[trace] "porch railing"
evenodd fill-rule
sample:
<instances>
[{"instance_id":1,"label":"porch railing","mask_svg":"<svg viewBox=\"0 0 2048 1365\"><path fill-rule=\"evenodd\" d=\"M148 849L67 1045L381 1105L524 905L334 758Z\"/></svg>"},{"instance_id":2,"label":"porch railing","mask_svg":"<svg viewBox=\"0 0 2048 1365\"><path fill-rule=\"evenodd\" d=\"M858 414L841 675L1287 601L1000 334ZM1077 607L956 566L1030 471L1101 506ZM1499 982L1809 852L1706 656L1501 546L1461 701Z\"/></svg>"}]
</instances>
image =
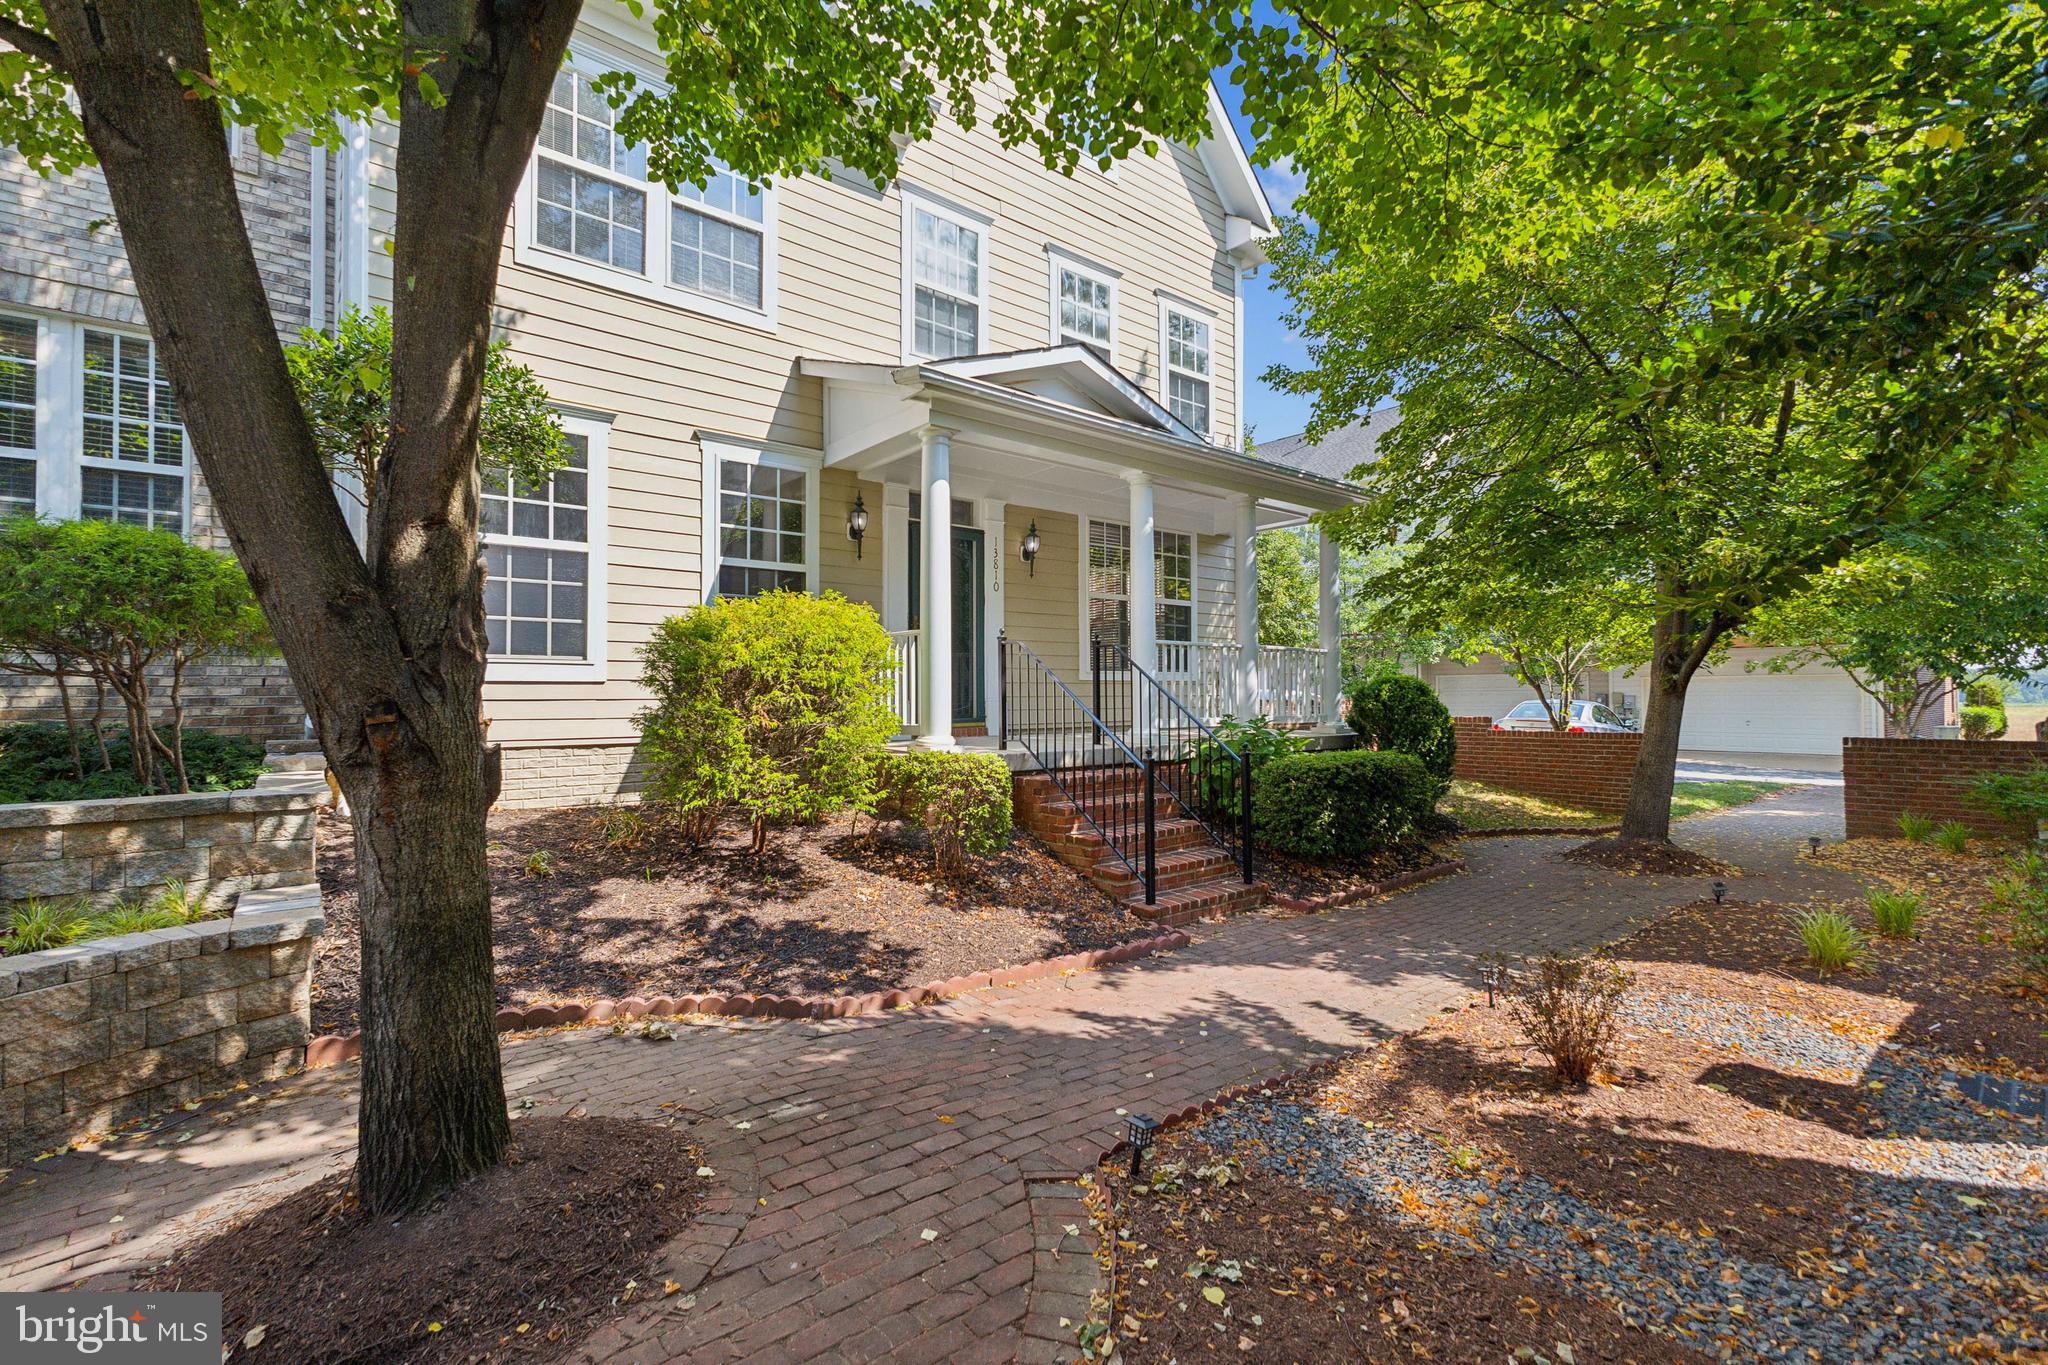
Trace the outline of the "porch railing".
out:
<instances>
[{"instance_id":1,"label":"porch railing","mask_svg":"<svg viewBox=\"0 0 2048 1365\"><path fill-rule=\"evenodd\" d=\"M1159 786L1155 764L1132 749L1084 703L1033 650L1005 634L999 637L999 744L1005 750L1014 742L1022 746L1123 866L1142 884L1146 904L1157 903L1156 819Z\"/></svg>"},{"instance_id":2,"label":"porch railing","mask_svg":"<svg viewBox=\"0 0 2048 1365\"><path fill-rule=\"evenodd\" d=\"M1259 653L1260 712L1276 725L1318 723L1324 718L1323 683L1325 650L1313 647L1262 646Z\"/></svg>"},{"instance_id":3,"label":"porch railing","mask_svg":"<svg viewBox=\"0 0 2048 1365\"><path fill-rule=\"evenodd\" d=\"M1238 866L1247 885L1254 880L1251 828L1252 775L1249 755L1228 744L1161 679L1138 667L1120 644L1097 637L1091 640L1092 695L1097 716L1119 718L1125 727L1121 742L1143 755L1143 763L1185 816L1198 822Z\"/></svg>"},{"instance_id":4,"label":"porch railing","mask_svg":"<svg viewBox=\"0 0 2048 1365\"><path fill-rule=\"evenodd\" d=\"M918 651L921 631L890 631L893 658L896 666L892 681L892 709L905 730L914 732L919 724L918 697Z\"/></svg>"}]
</instances>

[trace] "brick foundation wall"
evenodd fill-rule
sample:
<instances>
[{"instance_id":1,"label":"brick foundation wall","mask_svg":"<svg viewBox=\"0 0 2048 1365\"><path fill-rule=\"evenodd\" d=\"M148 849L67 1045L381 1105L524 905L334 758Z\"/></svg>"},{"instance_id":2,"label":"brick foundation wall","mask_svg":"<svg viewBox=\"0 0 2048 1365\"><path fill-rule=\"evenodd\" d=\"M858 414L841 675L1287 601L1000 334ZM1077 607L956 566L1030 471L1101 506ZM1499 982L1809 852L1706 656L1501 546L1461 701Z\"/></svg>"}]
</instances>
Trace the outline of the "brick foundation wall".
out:
<instances>
[{"instance_id":1,"label":"brick foundation wall","mask_svg":"<svg viewBox=\"0 0 2048 1365\"><path fill-rule=\"evenodd\" d=\"M314 945L323 923L318 903L103 939L50 951L0 958L0 1163L25 1160L41 1149L166 1110L233 1084L273 1079L303 1065L310 1028L310 980Z\"/></svg>"},{"instance_id":2,"label":"brick foundation wall","mask_svg":"<svg viewBox=\"0 0 2048 1365\"><path fill-rule=\"evenodd\" d=\"M1978 741L1911 739L1844 738L1843 745L1844 807L1849 837L1895 837L1898 816L1905 811L1942 823L1959 819L1976 832L1990 836L2030 837L2035 831L2023 825L2009 825L1967 798L1973 783L1986 775L2023 772L2048 761L2048 742Z\"/></svg>"},{"instance_id":3,"label":"brick foundation wall","mask_svg":"<svg viewBox=\"0 0 2048 1365\"><path fill-rule=\"evenodd\" d=\"M604 804L622 801L637 801L645 780L644 760L634 745L544 748L507 747L502 750L503 783L497 806L502 809Z\"/></svg>"},{"instance_id":4,"label":"brick foundation wall","mask_svg":"<svg viewBox=\"0 0 2048 1365\"><path fill-rule=\"evenodd\" d=\"M1636 734L1588 733L1578 734L1549 731L1493 731L1490 718L1459 717L1454 720L1457 751L1454 773L1456 777L1609 813L1625 810L1641 737Z\"/></svg>"},{"instance_id":5,"label":"brick foundation wall","mask_svg":"<svg viewBox=\"0 0 2048 1365\"><path fill-rule=\"evenodd\" d=\"M0 908L30 898L103 904L142 900L174 879L215 907L229 907L245 891L315 883L315 815L328 790L319 774L267 774L255 788L239 791L65 802L0 805Z\"/></svg>"}]
</instances>

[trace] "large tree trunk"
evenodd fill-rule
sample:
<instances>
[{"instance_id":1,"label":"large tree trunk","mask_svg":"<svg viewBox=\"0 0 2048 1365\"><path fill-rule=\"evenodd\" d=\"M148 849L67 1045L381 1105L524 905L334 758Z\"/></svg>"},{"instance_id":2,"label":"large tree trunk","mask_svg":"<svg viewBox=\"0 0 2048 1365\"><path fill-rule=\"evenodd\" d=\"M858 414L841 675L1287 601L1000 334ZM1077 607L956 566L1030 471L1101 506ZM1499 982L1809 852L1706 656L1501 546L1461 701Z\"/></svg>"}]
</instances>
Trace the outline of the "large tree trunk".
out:
<instances>
[{"instance_id":1,"label":"large tree trunk","mask_svg":"<svg viewBox=\"0 0 2048 1365\"><path fill-rule=\"evenodd\" d=\"M135 279L216 505L354 813L361 880L364 1053L358 1188L372 1212L402 1212L501 1157L509 1136L495 1032L483 823L487 801L479 720L483 661L476 466L482 372L502 229L580 4L572 0L405 4L406 25L421 49L452 54L429 66L447 100L429 106L408 81L402 103L395 272L392 442L381 461L366 559L351 537L289 377L240 210L217 106L188 96L175 71L209 70L201 12L192 0L44 0L59 67L74 81L88 136L102 164Z\"/></svg>"},{"instance_id":2,"label":"large tree trunk","mask_svg":"<svg viewBox=\"0 0 2048 1365\"><path fill-rule=\"evenodd\" d=\"M1685 700L1690 681L1709 652L1733 622L1716 612L1701 621L1694 611L1669 608L1659 613L1652 625L1652 656L1646 668L1647 692L1642 737L1632 777L1630 794L1619 832L1620 838L1669 842L1670 813Z\"/></svg>"}]
</instances>

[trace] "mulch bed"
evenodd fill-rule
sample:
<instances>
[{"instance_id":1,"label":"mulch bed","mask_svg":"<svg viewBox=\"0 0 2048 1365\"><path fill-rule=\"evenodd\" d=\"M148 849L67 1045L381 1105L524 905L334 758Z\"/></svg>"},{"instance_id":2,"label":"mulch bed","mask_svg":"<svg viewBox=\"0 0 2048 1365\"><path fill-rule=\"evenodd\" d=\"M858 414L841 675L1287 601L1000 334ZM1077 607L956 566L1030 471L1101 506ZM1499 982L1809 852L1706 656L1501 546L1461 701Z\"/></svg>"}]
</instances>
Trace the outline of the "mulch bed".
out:
<instances>
[{"instance_id":1,"label":"mulch bed","mask_svg":"<svg viewBox=\"0 0 2048 1365\"><path fill-rule=\"evenodd\" d=\"M969 878L951 883L936 876L923 831L863 820L858 834L845 821L779 831L766 854L749 854L745 827L730 824L704 849L691 849L667 831L652 831L631 845L608 841L599 809L494 812L489 821L497 998L500 1005L613 997L745 992L790 995L856 994L913 985L1129 941L1155 934L1020 830L1010 848L980 861ZM322 818L318 862L328 921L314 963L313 1020L316 1034L356 1028L360 962L352 836L347 822ZM551 876L528 872L530 855L545 852Z\"/></svg>"},{"instance_id":2,"label":"mulch bed","mask_svg":"<svg viewBox=\"0 0 2048 1365\"><path fill-rule=\"evenodd\" d=\"M1596 839L1558 854L1565 860L1602 866L1613 870L1642 875L1685 877L1731 873L1735 870L1730 865L1666 842L1610 836Z\"/></svg>"},{"instance_id":3,"label":"mulch bed","mask_svg":"<svg viewBox=\"0 0 2048 1365\"><path fill-rule=\"evenodd\" d=\"M1864 903L1837 904L1868 936L1869 949L1853 970L1821 977L1806 965L1791 919L1796 908L1767 903L1698 904L1678 911L1626 939L1616 952L1639 960L1671 964L1661 975L1689 989L1718 991L1733 999L1779 1002L1883 1032L1890 1041L1953 1057L1964 1066L2048 1080L2048 992L2024 977L2012 947L2007 919L1988 905L1990 883L2006 872L2001 853L1954 854L1894 840L1861 839L1824 847L1820 861L1923 898L1924 908L1915 938L1880 938Z\"/></svg>"},{"instance_id":4,"label":"mulch bed","mask_svg":"<svg viewBox=\"0 0 2048 1365\"><path fill-rule=\"evenodd\" d=\"M1114 1309L1110 1328L1121 1358L1133 1364L1194 1360L1291 1361L1387 1360L1490 1361L1563 1358L1556 1344L1567 1343L1576 1361L1695 1361L1702 1358L1673 1344L1624 1328L1606 1306L1558 1293L1554 1285L1520 1270L1499 1267L1368 1211L1343 1209L1305 1186L1255 1167L1232 1167L1225 1186L1191 1172L1218 1167L1228 1156L1184 1130L1161 1139L1135 1192L1123 1166L1106 1179L1118 1237ZM1191 1174L1177 1190L1153 1192L1152 1176L1165 1163ZM1220 1268L1235 1262L1238 1279L1186 1274L1196 1264ZM1224 1301L1212 1303L1203 1290L1220 1291Z\"/></svg>"},{"instance_id":5,"label":"mulch bed","mask_svg":"<svg viewBox=\"0 0 2048 1365\"><path fill-rule=\"evenodd\" d=\"M599 1322L635 1300L662 1296L665 1287L650 1270L662 1245L685 1229L700 1201L699 1157L683 1131L655 1123L588 1117L515 1121L509 1161L455 1188L424 1211L402 1219L366 1218L351 1194L351 1172L332 1175L185 1249L138 1288L222 1291L224 1342L236 1359L334 1365L344 1362L552 1361L563 1357Z\"/></svg>"},{"instance_id":6,"label":"mulch bed","mask_svg":"<svg viewBox=\"0 0 2048 1365\"><path fill-rule=\"evenodd\" d=\"M1303 901L1348 893L1395 876L1441 863L1445 856L1419 840L1407 840L1373 858L1319 863L1264 850L1258 852L1255 870L1258 878L1279 894Z\"/></svg>"}]
</instances>

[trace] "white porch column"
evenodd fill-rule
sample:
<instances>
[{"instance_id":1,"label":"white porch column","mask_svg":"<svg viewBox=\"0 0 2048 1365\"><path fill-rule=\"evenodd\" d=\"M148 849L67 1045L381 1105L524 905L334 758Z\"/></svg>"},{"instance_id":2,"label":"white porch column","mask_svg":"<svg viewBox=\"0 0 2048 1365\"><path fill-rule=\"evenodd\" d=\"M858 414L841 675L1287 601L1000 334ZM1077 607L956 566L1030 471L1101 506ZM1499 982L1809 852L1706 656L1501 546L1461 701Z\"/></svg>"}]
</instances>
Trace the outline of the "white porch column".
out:
<instances>
[{"instance_id":1,"label":"white porch column","mask_svg":"<svg viewBox=\"0 0 2048 1365\"><path fill-rule=\"evenodd\" d=\"M1124 473L1130 489L1129 521L1131 537L1128 582L1128 602L1130 621L1128 649L1133 665L1147 673L1157 675L1157 623L1156 534L1153 487L1150 474L1135 470Z\"/></svg>"},{"instance_id":2,"label":"white porch column","mask_svg":"<svg viewBox=\"0 0 2048 1365\"><path fill-rule=\"evenodd\" d=\"M983 533L984 574L983 589L983 634L981 651L987 732L991 735L999 734L1001 697L1001 672L1000 643L1005 624L1006 564L1005 502L999 498L983 498L979 505L979 523Z\"/></svg>"},{"instance_id":3,"label":"white porch column","mask_svg":"<svg viewBox=\"0 0 2048 1365\"><path fill-rule=\"evenodd\" d=\"M1342 686L1341 664L1340 579L1340 548L1327 532L1319 529L1318 621L1320 646L1323 652L1323 730L1339 733L1345 728L1340 708Z\"/></svg>"},{"instance_id":4,"label":"white porch column","mask_svg":"<svg viewBox=\"0 0 2048 1365\"><path fill-rule=\"evenodd\" d=\"M922 621L919 655L922 722L919 747L949 749L955 745L952 729L952 612L950 434L947 430L927 426L922 435L921 562L920 600Z\"/></svg>"},{"instance_id":5,"label":"white porch column","mask_svg":"<svg viewBox=\"0 0 2048 1365\"><path fill-rule=\"evenodd\" d=\"M1259 693L1259 624L1257 590L1256 504L1249 494L1238 494L1233 497L1234 525L1233 547L1236 668L1232 683L1235 716L1247 720L1257 712Z\"/></svg>"}]
</instances>

